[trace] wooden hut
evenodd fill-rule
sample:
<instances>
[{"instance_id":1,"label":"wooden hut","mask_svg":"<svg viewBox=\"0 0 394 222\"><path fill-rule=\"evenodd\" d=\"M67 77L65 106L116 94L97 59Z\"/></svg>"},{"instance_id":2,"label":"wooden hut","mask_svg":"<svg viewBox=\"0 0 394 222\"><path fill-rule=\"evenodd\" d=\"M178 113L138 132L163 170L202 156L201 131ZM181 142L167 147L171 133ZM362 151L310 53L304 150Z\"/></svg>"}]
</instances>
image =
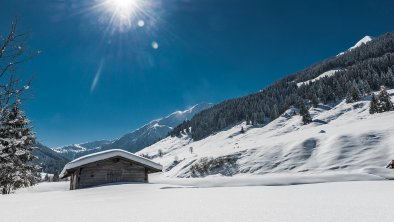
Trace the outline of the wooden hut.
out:
<instances>
[{"instance_id":1,"label":"wooden hut","mask_svg":"<svg viewBox=\"0 0 394 222\"><path fill-rule=\"evenodd\" d=\"M60 178L71 177L70 182L70 190L90 187L100 185L112 183L133 182L139 182L144 183L148 182L148 173L162 172L162 166L150 160L119 149L114 149L87 155L74 160L66 165L60 174Z\"/></svg>"}]
</instances>

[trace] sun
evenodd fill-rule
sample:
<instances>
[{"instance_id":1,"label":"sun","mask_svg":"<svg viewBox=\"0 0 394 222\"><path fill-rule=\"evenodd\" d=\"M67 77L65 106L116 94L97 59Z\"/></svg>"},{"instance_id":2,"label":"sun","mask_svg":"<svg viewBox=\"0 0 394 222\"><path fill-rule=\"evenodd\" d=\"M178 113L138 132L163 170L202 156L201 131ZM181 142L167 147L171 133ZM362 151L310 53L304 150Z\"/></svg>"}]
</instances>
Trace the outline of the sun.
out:
<instances>
[{"instance_id":1,"label":"sun","mask_svg":"<svg viewBox=\"0 0 394 222\"><path fill-rule=\"evenodd\" d=\"M111 27L118 30L123 31L128 29L134 25L140 26L141 22L141 18L138 17L143 17L146 13L146 6L147 0L101 0L97 7L102 14L101 18L104 22L108 23Z\"/></svg>"},{"instance_id":2,"label":"sun","mask_svg":"<svg viewBox=\"0 0 394 222\"><path fill-rule=\"evenodd\" d=\"M136 9L138 9L138 0L106 0L106 3L108 7L108 10L114 13L114 16L116 16L122 19L127 19L131 17L135 12Z\"/></svg>"},{"instance_id":3,"label":"sun","mask_svg":"<svg viewBox=\"0 0 394 222\"><path fill-rule=\"evenodd\" d=\"M133 3L134 5L134 0L109 0L111 3L112 4L115 6L120 7L128 7L132 5Z\"/></svg>"}]
</instances>

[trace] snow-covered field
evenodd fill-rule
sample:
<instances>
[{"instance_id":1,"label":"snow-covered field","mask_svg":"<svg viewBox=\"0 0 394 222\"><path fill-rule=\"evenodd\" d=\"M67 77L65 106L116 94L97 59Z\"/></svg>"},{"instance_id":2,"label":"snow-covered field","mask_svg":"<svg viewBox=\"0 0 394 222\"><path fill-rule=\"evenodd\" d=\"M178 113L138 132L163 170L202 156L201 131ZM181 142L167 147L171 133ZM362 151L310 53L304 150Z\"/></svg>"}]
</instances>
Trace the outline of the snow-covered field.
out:
<instances>
[{"instance_id":1,"label":"snow-covered field","mask_svg":"<svg viewBox=\"0 0 394 222\"><path fill-rule=\"evenodd\" d=\"M314 122L306 126L302 124L301 117L295 113L296 109L290 109L281 116L267 125L260 127L247 126L243 123L199 141L193 141L187 136L179 137L168 137L151 146L142 150L138 153L150 156L152 160L163 165L165 171L164 176L169 178L182 177L193 177L192 167L202 159L207 158L217 159L224 158L234 160L229 167L218 167L208 171L206 175L225 175L229 176L241 174L252 175L262 175L276 173L325 173L329 172L355 174L375 175L387 178L394 178L394 173L384 169L390 160L394 159L394 111L373 115L369 114L369 103L370 98L366 97L361 101L349 104L344 101L337 104L326 104L310 110ZM245 133L240 133L243 126ZM393 95L394 89L388 92ZM159 151L163 154L160 158Z\"/></svg>"},{"instance_id":2,"label":"snow-covered field","mask_svg":"<svg viewBox=\"0 0 394 222\"><path fill-rule=\"evenodd\" d=\"M43 183L33 188L21 190L14 194L0 197L0 221L9 222L23 222L70 221L77 222L140 221L169 221L173 222L196 221L266 221L291 221L295 222L314 221L324 222L329 221L372 221L391 221L394 217L393 205L394 187L394 181L359 181L357 182L344 182L311 184L288 186L252 186L230 187L210 187L204 188L159 184L127 184L97 187L88 189L69 191L67 182L53 183Z\"/></svg>"},{"instance_id":3,"label":"snow-covered field","mask_svg":"<svg viewBox=\"0 0 394 222\"><path fill-rule=\"evenodd\" d=\"M199 141L193 141L186 135L180 138L168 137L139 152L164 166L164 173L150 175L151 184L118 184L71 191L67 182L53 183L42 183L32 188L18 190L15 194L0 196L0 222L29 221L36 222L54 221L93 222L120 221L251 221L359 221L391 221L394 217L393 205L394 187L394 170L385 169L386 164L394 157L394 112L370 115L368 111L369 107L369 97L358 102L349 104L344 101L336 104L326 104L310 110L314 122L303 126L300 115L295 114L296 109L292 108L266 126L248 126L243 123ZM192 167L205 158L215 159L228 158L205 173L201 178L194 178ZM394 89L388 92L394 95ZM241 127L245 132L241 134Z\"/></svg>"},{"instance_id":4,"label":"snow-covered field","mask_svg":"<svg viewBox=\"0 0 394 222\"><path fill-rule=\"evenodd\" d=\"M186 135L181 138L166 138L138 153L147 155L164 166L165 173L150 175L151 184L121 184L70 191L68 182L52 183L42 183L32 188L18 190L15 194L0 196L0 222L29 221L36 222L54 221L93 222L120 221L250 221L359 221L391 221L394 217L393 205L394 187L394 177L394 170L385 169L385 165L394 157L394 112L390 112L372 115L368 114L369 102L368 98L351 104L343 103L323 105L310 110L314 122L308 125L302 125L300 116L294 113L295 109L290 109L280 117L265 126L257 127L247 126L243 123L199 141L192 141ZM230 162L218 165L201 178L193 178L191 167L203 158L219 159L225 157L230 158ZM245 133L240 133L243 126Z\"/></svg>"}]
</instances>

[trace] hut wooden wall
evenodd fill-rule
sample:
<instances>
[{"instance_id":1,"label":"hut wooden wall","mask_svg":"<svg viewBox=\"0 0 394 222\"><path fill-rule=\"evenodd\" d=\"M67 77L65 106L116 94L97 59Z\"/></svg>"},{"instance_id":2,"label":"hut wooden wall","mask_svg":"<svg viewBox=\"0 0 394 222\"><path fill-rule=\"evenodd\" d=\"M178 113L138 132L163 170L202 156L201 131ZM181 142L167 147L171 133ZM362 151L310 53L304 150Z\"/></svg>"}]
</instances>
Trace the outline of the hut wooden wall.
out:
<instances>
[{"instance_id":1,"label":"hut wooden wall","mask_svg":"<svg viewBox=\"0 0 394 222\"><path fill-rule=\"evenodd\" d=\"M73 189L83 188L95 186L103 184L121 182L147 182L147 171L145 167L131 161L120 158L113 158L88 164L82 167L78 170L74 172L75 177L73 178L77 181L73 181L75 185Z\"/></svg>"}]
</instances>

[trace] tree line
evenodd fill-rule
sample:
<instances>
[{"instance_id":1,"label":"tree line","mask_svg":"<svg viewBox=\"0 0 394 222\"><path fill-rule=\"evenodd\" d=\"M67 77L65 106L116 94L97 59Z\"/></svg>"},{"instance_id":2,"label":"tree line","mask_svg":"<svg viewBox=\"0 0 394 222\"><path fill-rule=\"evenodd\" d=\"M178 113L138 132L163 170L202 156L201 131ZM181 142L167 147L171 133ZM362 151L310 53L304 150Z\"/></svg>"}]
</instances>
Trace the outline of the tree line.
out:
<instances>
[{"instance_id":1,"label":"tree line","mask_svg":"<svg viewBox=\"0 0 394 222\"><path fill-rule=\"evenodd\" d=\"M310 106L317 106L318 103L326 103L332 101L338 101L344 99L348 102L354 102L359 100L364 96L378 90L383 86L390 88L394 88L394 33L388 33L341 55L330 58L284 78L276 82L272 85L259 92L249 95L225 101L195 115L191 120L185 121L173 129L168 135L171 136L179 136L182 134L189 134L193 140L200 140L212 134L244 121L248 124L259 125L264 125L277 118L291 106L299 108L305 124L311 121L310 117L307 110ZM297 83L304 82L317 77L323 73L332 70L339 70L332 76L322 78L316 81L303 84L298 88Z\"/></svg>"}]
</instances>

